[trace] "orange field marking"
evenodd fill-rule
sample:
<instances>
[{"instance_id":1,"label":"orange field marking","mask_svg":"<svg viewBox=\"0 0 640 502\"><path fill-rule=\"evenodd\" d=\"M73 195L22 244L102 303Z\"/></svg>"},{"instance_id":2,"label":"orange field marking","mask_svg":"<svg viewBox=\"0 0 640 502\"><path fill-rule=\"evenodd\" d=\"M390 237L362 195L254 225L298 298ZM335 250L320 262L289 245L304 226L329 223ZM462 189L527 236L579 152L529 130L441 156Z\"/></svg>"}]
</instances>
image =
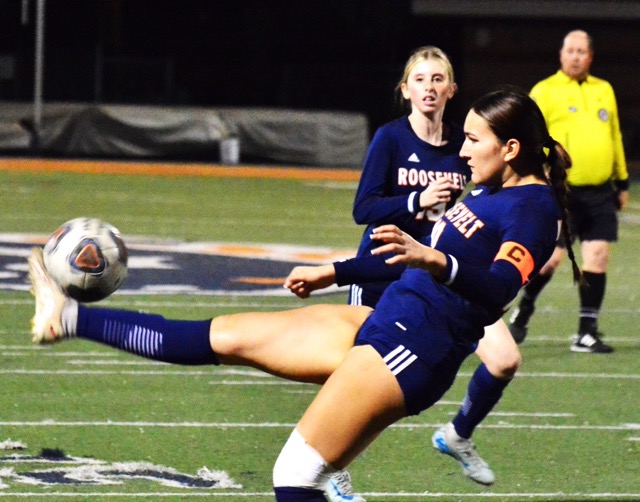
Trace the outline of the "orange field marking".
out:
<instances>
[{"instance_id":1,"label":"orange field marking","mask_svg":"<svg viewBox=\"0 0 640 502\"><path fill-rule=\"evenodd\" d=\"M231 280L232 282L249 284L270 286L271 285L284 285L286 277L279 278L257 277L239 277Z\"/></svg>"},{"instance_id":2,"label":"orange field marking","mask_svg":"<svg viewBox=\"0 0 640 502\"><path fill-rule=\"evenodd\" d=\"M89 174L153 175L154 176L193 176L247 178L265 178L288 179L343 181L358 181L360 177L360 170L287 167L279 167L240 165L229 166L214 164L167 163L84 160L74 160L5 158L0 160L0 171L41 172L63 172Z\"/></svg>"}]
</instances>

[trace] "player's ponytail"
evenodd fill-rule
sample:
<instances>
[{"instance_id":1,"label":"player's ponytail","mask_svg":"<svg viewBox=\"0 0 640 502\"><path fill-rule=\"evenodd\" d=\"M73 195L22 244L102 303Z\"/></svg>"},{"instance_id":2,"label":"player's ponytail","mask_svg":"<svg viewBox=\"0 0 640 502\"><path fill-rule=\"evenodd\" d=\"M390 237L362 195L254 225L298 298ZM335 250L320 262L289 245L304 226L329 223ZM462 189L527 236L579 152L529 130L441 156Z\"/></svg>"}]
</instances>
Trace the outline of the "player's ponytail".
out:
<instances>
[{"instance_id":1,"label":"player's ponytail","mask_svg":"<svg viewBox=\"0 0 640 502\"><path fill-rule=\"evenodd\" d=\"M572 162L569 155L559 142L548 136L543 145L549 152L546 156L546 163L548 166L548 180L550 185L553 189L557 201L562 210L563 215L562 220L562 237L566 244L567 254L571 261L574 281L582 285L584 284L584 279L576 260L574 252L572 248L572 238L570 230L567 196L568 190L566 183L567 171L571 166Z\"/></svg>"}]
</instances>

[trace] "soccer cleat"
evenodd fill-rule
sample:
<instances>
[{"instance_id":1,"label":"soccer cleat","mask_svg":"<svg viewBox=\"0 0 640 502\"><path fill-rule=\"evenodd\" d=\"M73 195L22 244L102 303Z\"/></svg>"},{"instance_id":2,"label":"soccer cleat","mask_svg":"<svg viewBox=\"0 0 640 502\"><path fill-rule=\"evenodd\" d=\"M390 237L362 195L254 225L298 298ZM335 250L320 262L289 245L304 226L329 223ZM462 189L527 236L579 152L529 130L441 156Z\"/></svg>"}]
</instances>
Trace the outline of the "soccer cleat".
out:
<instances>
[{"instance_id":1,"label":"soccer cleat","mask_svg":"<svg viewBox=\"0 0 640 502\"><path fill-rule=\"evenodd\" d=\"M29 278L31 285L31 292L35 298L36 307L34 316L31 321L32 342L41 344L52 343L61 340L65 337L62 325L62 311L66 303L67 298L46 271L41 248L33 248L31 254L28 258Z\"/></svg>"},{"instance_id":2,"label":"soccer cleat","mask_svg":"<svg viewBox=\"0 0 640 502\"><path fill-rule=\"evenodd\" d=\"M581 334L574 335L572 340L571 351L575 352L590 353L610 353L614 351L614 348L600 341L601 333L594 332L580 335Z\"/></svg>"},{"instance_id":3,"label":"soccer cleat","mask_svg":"<svg viewBox=\"0 0 640 502\"><path fill-rule=\"evenodd\" d=\"M450 422L441 427L432 437L432 443L435 448L442 453L451 456L459 462L465 475L477 483L484 485L492 485L495 481L495 475L489 466L477 453L475 446L471 440L460 437L456 432L452 423Z\"/></svg>"},{"instance_id":4,"label":"soccer cleat","mask_svg":"<svg viewBox=\"0 0 640 502\"><path fill-rule=\"evenodd\" d=\"M353 493L353 491L350 474L347 469L342 469L333 474L331 478L327 482L324 489L325 494L330 502L366 502L366 500L362 497Z\"/></svg>"},{"instance_id":5,"label":"soccer cleat","mask_svg":"<svg viewBox=\"0 0 640 502\"><path fill-rule=\"evenodd\" d=\"M519 306L514 311L509 320L509 329L514 340L517 344L521 344L525 339L528 333L528 323L535 310L535 306L531 303L521 301Z\"/></svg>"}]
</instances>

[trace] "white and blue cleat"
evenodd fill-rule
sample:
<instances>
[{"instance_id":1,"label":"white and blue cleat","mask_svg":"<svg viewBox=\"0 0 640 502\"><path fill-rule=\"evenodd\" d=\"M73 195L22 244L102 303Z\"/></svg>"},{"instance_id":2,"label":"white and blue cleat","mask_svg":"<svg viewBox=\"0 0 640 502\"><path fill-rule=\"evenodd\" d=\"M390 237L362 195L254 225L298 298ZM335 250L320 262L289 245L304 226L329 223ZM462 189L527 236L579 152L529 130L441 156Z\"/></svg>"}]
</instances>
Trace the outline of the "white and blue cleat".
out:
<instances>
[{"instance_id":1,"label":"white and blue cleat","mask_svg":"<svg viewBox=\"0 0 640 502\"><path fill-rule=\"evenodd\" d=\"M460 437L456 432L452 423L448 423L435 432L432 438L432 443L435 448L442 453L451 456L459 462L465 475L475 482L487 486L492 485L495 481L495 475L489 466L477 453L475 446L471 440Z\"/></svg>"},{"instance_id":2,"label":"white and blue cleat","mask_svg":"<svg viewBox=\"0 0 640 502\"><path fill-rule=\"evenodd\" d=\"M330 502L366 502L366 500L362 497L353 493L350 473L345 468L332 475L332 476L326 484L324 490L327 497Z\"/></svg>"}]
</instances>

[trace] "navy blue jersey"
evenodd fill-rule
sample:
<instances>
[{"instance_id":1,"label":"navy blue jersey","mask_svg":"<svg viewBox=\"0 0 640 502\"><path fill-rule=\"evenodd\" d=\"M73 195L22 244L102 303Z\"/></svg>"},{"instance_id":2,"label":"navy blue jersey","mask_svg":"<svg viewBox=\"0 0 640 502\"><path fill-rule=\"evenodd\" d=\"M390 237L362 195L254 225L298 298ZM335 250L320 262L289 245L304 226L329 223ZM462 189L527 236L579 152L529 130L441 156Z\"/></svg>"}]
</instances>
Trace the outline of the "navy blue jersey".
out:
<instances>
[{"instance_id":1,"label":"navy blue jersey","mask_svg":"<svg viewBox=\"0 0 640 502\"><path fill-rule=\"evenodd\" d=\"M478 187L452 208L433 226L430 245L448 255L450 273L446 283L435 280L431 274L423 269L407 268L399 279L387 288L367 322L375 323L391 340L397 340L422 359L428 361L433 357L433 335L442 341L449 339L461 339L475 341L483 336L484 328L498 320L515 298L520 288L536 273L552 254L559 235L561 213L551 188L545 185L536 184L493 190L487 187Z\"/></svg>"},{"instance_id":2,"label":"navy blue jersey","mask_svg":"<svg viewBox=\"0 0 640 502\"><path fill-rule=\"evenodd\" d=\"M373 138L368 150L353 207L353 216L356 223L367 225L356 256L368 256L376 243L369 238L372 229L382 224L394 224L417 239L429 235L433 225L456 200L462 192L470 176L470 171L465 160L458 157L464 138L463 129L448 123L450 132L447 144L439 147L434 146L420 139L411 127L408 117L404 116L379 128ZM419 207L419 195L431 181L441 177L448 177L455 185L451 202L425 210ZM371 290L369 297L362 303L373 306L389 282L363 285Z\"/></svg>"}]
</instances>

